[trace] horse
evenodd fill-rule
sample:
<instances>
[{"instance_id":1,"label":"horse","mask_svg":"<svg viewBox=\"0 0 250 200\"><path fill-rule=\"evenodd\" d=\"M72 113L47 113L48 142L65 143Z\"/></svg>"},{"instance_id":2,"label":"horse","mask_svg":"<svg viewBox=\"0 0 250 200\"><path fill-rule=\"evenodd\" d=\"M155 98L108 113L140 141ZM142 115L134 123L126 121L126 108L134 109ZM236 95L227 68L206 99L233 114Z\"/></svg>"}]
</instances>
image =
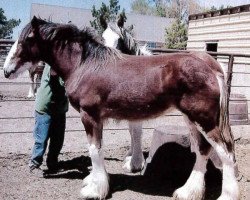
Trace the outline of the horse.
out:
<instances>
[{"instance_id":1,"label":"horse","mask_svg":"<svg viewBox=\"0 0 250 200\"><path fill-rule=\"evenodd\" d=\"M35 67L31 68L28 70L29 74L29 77L31 81L28 95L27 97L30 98L35 97L37 91L40 86L40 84L43 72L44 67L44 63L43 62L39 62Z\"/></svg>"},{"instance_id":2,"label":"horse","mask_svg":"<svg viewBox=\"0 0 250 200\"><path fill-rule=\"evenodd\" d=\"M100 17L101 26L103 27L104 31L102 34L103 39L106 46L120 50L122 53L132 55L152 55L152 52L149 51L146 44L143 46L138 45L134 38L124 26L125 20L123 15L119 15L118 20L116 21L112 21L108 23L102 15ZM142 129L142 122L135 122L129 121L129 130L131 138L131 144L130 148L126 154L125 161L123 168L128 172L134 173L142 170L145 162L141 145Z\"/></svg>"},{"instance_id":3,"label":"horse","mask_svg":"<svg viewBox=\"0 0 250 200\"><path fill-rule=\"evenodd\" d=\"M107 119L111 118L119 120L139 121L156 117L174 108L183 113L190 129L191 147L196 154L196 160L190 176L184 185L173 192L176 199L202 199L205 188L205 182L204 178L207 163L212 146L222 161L223 171L222 190L219 200L239 200L239 189L234 170L235 159L234 142L229 124L228 113L228 96L223 72L217 62L212 57L206 61L194 54L186 53L175 53L150 56L136 56L123 54L114 49L105 46L100 38L87 28L80 30L72 24L60 24L49 22L34 17L23 29L20 36L13 46L13 53L8 61L4 63L4 74L6 78L15 78L22 72L41 60L49 64L53 70L64 80L66 90L70 103L79 113L82 122L84 126L89 144L89 153L92 165L92 169L89 175L84 178L81 193L84 198L93 198L104 199L109 191L109 179L104 162L102 137L103 125ZM203 57L209 58L209 54Z\"/></svg>"}]
</instances>

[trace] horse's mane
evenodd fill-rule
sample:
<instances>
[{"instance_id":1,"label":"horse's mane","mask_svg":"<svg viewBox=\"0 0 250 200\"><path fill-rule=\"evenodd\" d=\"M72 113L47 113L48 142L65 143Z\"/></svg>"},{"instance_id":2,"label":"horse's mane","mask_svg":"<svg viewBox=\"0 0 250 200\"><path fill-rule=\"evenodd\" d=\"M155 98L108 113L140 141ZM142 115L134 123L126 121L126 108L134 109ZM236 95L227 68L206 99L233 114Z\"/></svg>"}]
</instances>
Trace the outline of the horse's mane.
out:
<instances>
[{"instance_id":1,"label":"horse's mane","mask_svg":"<svg viewBox=\"0 0 250 200\"><path fill-rule=\"evenodd\" d=\"M119 35L123 41L124 45L125 45L129 52L129 54L134 55L149 55L153 54L145 47L147 46L141 47L132 35L127 29L123 27L124 28L120 28L114 23L109 23L109 27L112 28L110 29Z\"/></svg>"},{"instance_id":2,"label":"horse's mane","mask_svg":"<svg viewBox=\"0 0 250 200\"><path fill-rule=\"evenodd\" d=\"M97 34L94 30L88 27L85 27L85 28L81 30L80 35L81 35L80 38L82 45L85 46L85 55L86 57L84 58L84 55L82 58L86 59L94 59L106 61L110 56L115 56L121 58L120 52L115 49L111 48L110 48L104 45L104 42L102 37L98 35Z\"/></svg>"},{"instance_id":3,"label":"horse's mane","mask_svg":"<svg viewBox=\"0 0 250 200\"><path fill-rule=\"evenodd\" d=\"M79 43L82 49L82 62L92 60L107 61L111 57L121 57L120 53L116 50L105 46L101 37L97 35L93 29L86 27L82 30L78 29L75 25L71 24L64 24L49 22L47 22L41 19L37 19L39 24L39 33L41 38L46 41L53 41L59 48L63 50L67 45L72 45L75 43ZM23 30L21 36L20 34L19 40L21 41L27 38L31 32L32 27L30 22Z\"/></svg>"}]
</instances>

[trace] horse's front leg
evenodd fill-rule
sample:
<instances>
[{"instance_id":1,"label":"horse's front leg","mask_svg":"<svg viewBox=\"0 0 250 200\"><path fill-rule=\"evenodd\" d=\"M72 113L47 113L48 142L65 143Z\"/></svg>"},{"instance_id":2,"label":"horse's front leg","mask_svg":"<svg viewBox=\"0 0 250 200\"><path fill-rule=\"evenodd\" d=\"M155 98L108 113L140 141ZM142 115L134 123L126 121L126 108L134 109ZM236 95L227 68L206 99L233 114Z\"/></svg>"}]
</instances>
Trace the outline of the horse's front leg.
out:
<instances>
[{"instance_id":1,"label":"horse's front leg","mask_svg":"<svg viewBox=\"0 0 250 200\"><path fill-rule=\"evenodd\" d=\"M30 98L34 97L35 96L35 92L34 77L34 73L29 71L29 76L31 81L29 91L27 97Z\"/></svg>"},{"instance_id":2,"label":"horse's front leg","mask_svg":"<svg viewBox=\"0 0 250 200\"><path fill-rule=\"evenodd\" d=\"M81 193L84 198L102 199L105 198L108 193L109 189L109 184L108 175L105 168L104 163L104 159L102 147L102 137L103 123L95 117L91 116L90 114L85 111L81 111L81 118L86 130L88 140L89 144L89 154L91 159L92 165L92 169L90 173L83 181L83 186L85 186L81 189Z\"/></svg>"},{"instance_id":3,"label":"horse's front leg","mask_svg":"<svg viewBox=\"0 0 250 200\"><path fill-rule=\"evenodd\" d=\"M134 122L130 121L129 124L129 130L131 137L131 146L127 154L125 159L125 163L123 167L126 171L131 172L137 172L142 170L144 165L145 160L144 159L141 145L142 129L142 122Z\"/></svg>"}]
</instances>

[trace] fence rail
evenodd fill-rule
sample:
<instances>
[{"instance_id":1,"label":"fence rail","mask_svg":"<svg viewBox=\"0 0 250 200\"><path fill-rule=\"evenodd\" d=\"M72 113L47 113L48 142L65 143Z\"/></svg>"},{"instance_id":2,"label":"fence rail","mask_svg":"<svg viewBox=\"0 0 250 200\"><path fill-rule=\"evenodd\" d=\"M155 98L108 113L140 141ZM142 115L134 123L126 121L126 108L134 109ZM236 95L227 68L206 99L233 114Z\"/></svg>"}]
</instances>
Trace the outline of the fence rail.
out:
<instances>
[{"instance_id":1,"label":"fence rail","mask_svg":"<svg viewBox=\"0 0 250 200\"><path fill-rule=\"evenodd\" d=\"M233 74L243 75L247 75L246 76L250 74L250 72L233 72L234 62L234 58L239 57L249 58L250 60L250 55L246 54L240 54L224 53L210 52L206 52L213 56L217 58L226 58L228 61L228 75L227 79L228 91L229 95L231 91L231 88L250 88L250 85L233 85L231 84L233 76ZM5 58L11 46L14 42L13 40L8 40L6 41L0 40L0 69L3 64ZM191 52L189 51L180 50L160 49L149 49L155 54L169 53L184 52ZM15 85L22 86L29 85L32 83L25 81L27 82L13 81L0 81L0 86L3 85L12 85L17 86ZM34 99L18 98L20 99L8 99L0 96L0 103L7 102L27 102L34 101ZM8 117L1 117L0 115L0 123L1 125L1 120L12 120L23 119L21 120L29 119L33 119L33 116ZM13 131L9 132L10 131L0 131L0 134L19 133L30 133L33 131L18 131L18 130L14 132ZM182 116L181 114L167 114L166 117L177 117ZM103 130L127 130L127 128L115 128L113 129L107 128ZM74 129L65 131L70 132L84 131L84 129ZM79 116L69 116L66 118L73 119L79 118ZM144 129L152 129L154 128L148 127L144 127ZM250 98L243 101L245 101L250 102ZM230 101L237 101L230 98ZM249 111L247 114L250 115ZM229 114L232 115L236 115L234 114ZM237 100L238 102L241 100Z\"/></svg>"},{"instance_id":2,"label":"fence rail","mask_svg":"<svg viewBox=\"0 0 250 200\"><path fill-rule=\"evenodd\" d=\"M14 43L16 41L9 39L0 39L0 68L2 68L6 57L11 47Z\"/></svg>"}]
</instances>

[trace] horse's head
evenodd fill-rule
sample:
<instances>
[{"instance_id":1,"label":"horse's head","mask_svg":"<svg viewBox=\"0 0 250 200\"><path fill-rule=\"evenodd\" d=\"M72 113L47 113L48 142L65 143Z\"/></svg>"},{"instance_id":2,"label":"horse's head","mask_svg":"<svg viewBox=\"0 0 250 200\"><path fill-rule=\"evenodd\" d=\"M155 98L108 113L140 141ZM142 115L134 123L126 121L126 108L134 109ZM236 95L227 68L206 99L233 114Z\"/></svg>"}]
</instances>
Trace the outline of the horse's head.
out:
<instances>
[{"instance_id":1,"label":"horse's head","mask_svg":"<svg viewBox=\"0 0 250 200\"><path fill-rule=\"evenodd\" d=\"M115 48L119 50L123 53L125 54L136 55L152 55L152 53L148 50L146 45L142 46L142 47L138 45L134 38L128 29L124 28L124 24L126 20L125 21L124 15L120 15L116 21L107 22L103 16L100 17L100 21L102 26L105 30L102 35L102 36L104 40L104 44L109 47Z\"/></svg>"},{"instance_id":2,"label":"horse's head","mask_svg":"<svg viewBox=\"0 0 250 200\"><path fill-rule=\"evenodd\" d=\"M41 53L39 49L40 38L37 30L40 24L44 24L46 22L45 21L38 19L35 16L30 23L28 23L22 31L19 38L18 39L11 48L8 55L7 56L4 65L4 74L6 78L16 78L18 75L26 70L36 66L36 64L40 61L41 57Z\"/></svg>"},{"instance_id":3,"label":"horse's head","mask_svg":"<svg viewBox=\"0 0 250 200\"><path fill-rule=\"evenodd\" d=\"M124 25L125 20L123 16L124 15L120 15L118 19L115 21L107 22L103 15L102 17L101 15L100 20L101 25L105 31L103 32L102 37L104 38L104 42L105 46L106 46L119 49L120 51L123 45L124 47L124 44L121 44L123 40L124 42L124 36L125 32Z\"/></svg>"},{"instance_id":4,"label":"horse's head","mask_svg":"<svg viewBox=\"0 0 250 200\"><path fill-rule=\"evenodd\" d=\"M4 66L4 73L6 78L14 78L18 76L22 72L26 70L36 66L39 61L43 61L51 65L54 61L52 53L52 47L57 45L57 47L62 49L66 46L67 42L71 40L75 40L75 36L79 35L79 31L74 25L70 24L59 24L50 22L34 17L33 18L30 23L28 23L22 31L19 38L12 47L6 59Z\"/></svg>"}]
</instances>

